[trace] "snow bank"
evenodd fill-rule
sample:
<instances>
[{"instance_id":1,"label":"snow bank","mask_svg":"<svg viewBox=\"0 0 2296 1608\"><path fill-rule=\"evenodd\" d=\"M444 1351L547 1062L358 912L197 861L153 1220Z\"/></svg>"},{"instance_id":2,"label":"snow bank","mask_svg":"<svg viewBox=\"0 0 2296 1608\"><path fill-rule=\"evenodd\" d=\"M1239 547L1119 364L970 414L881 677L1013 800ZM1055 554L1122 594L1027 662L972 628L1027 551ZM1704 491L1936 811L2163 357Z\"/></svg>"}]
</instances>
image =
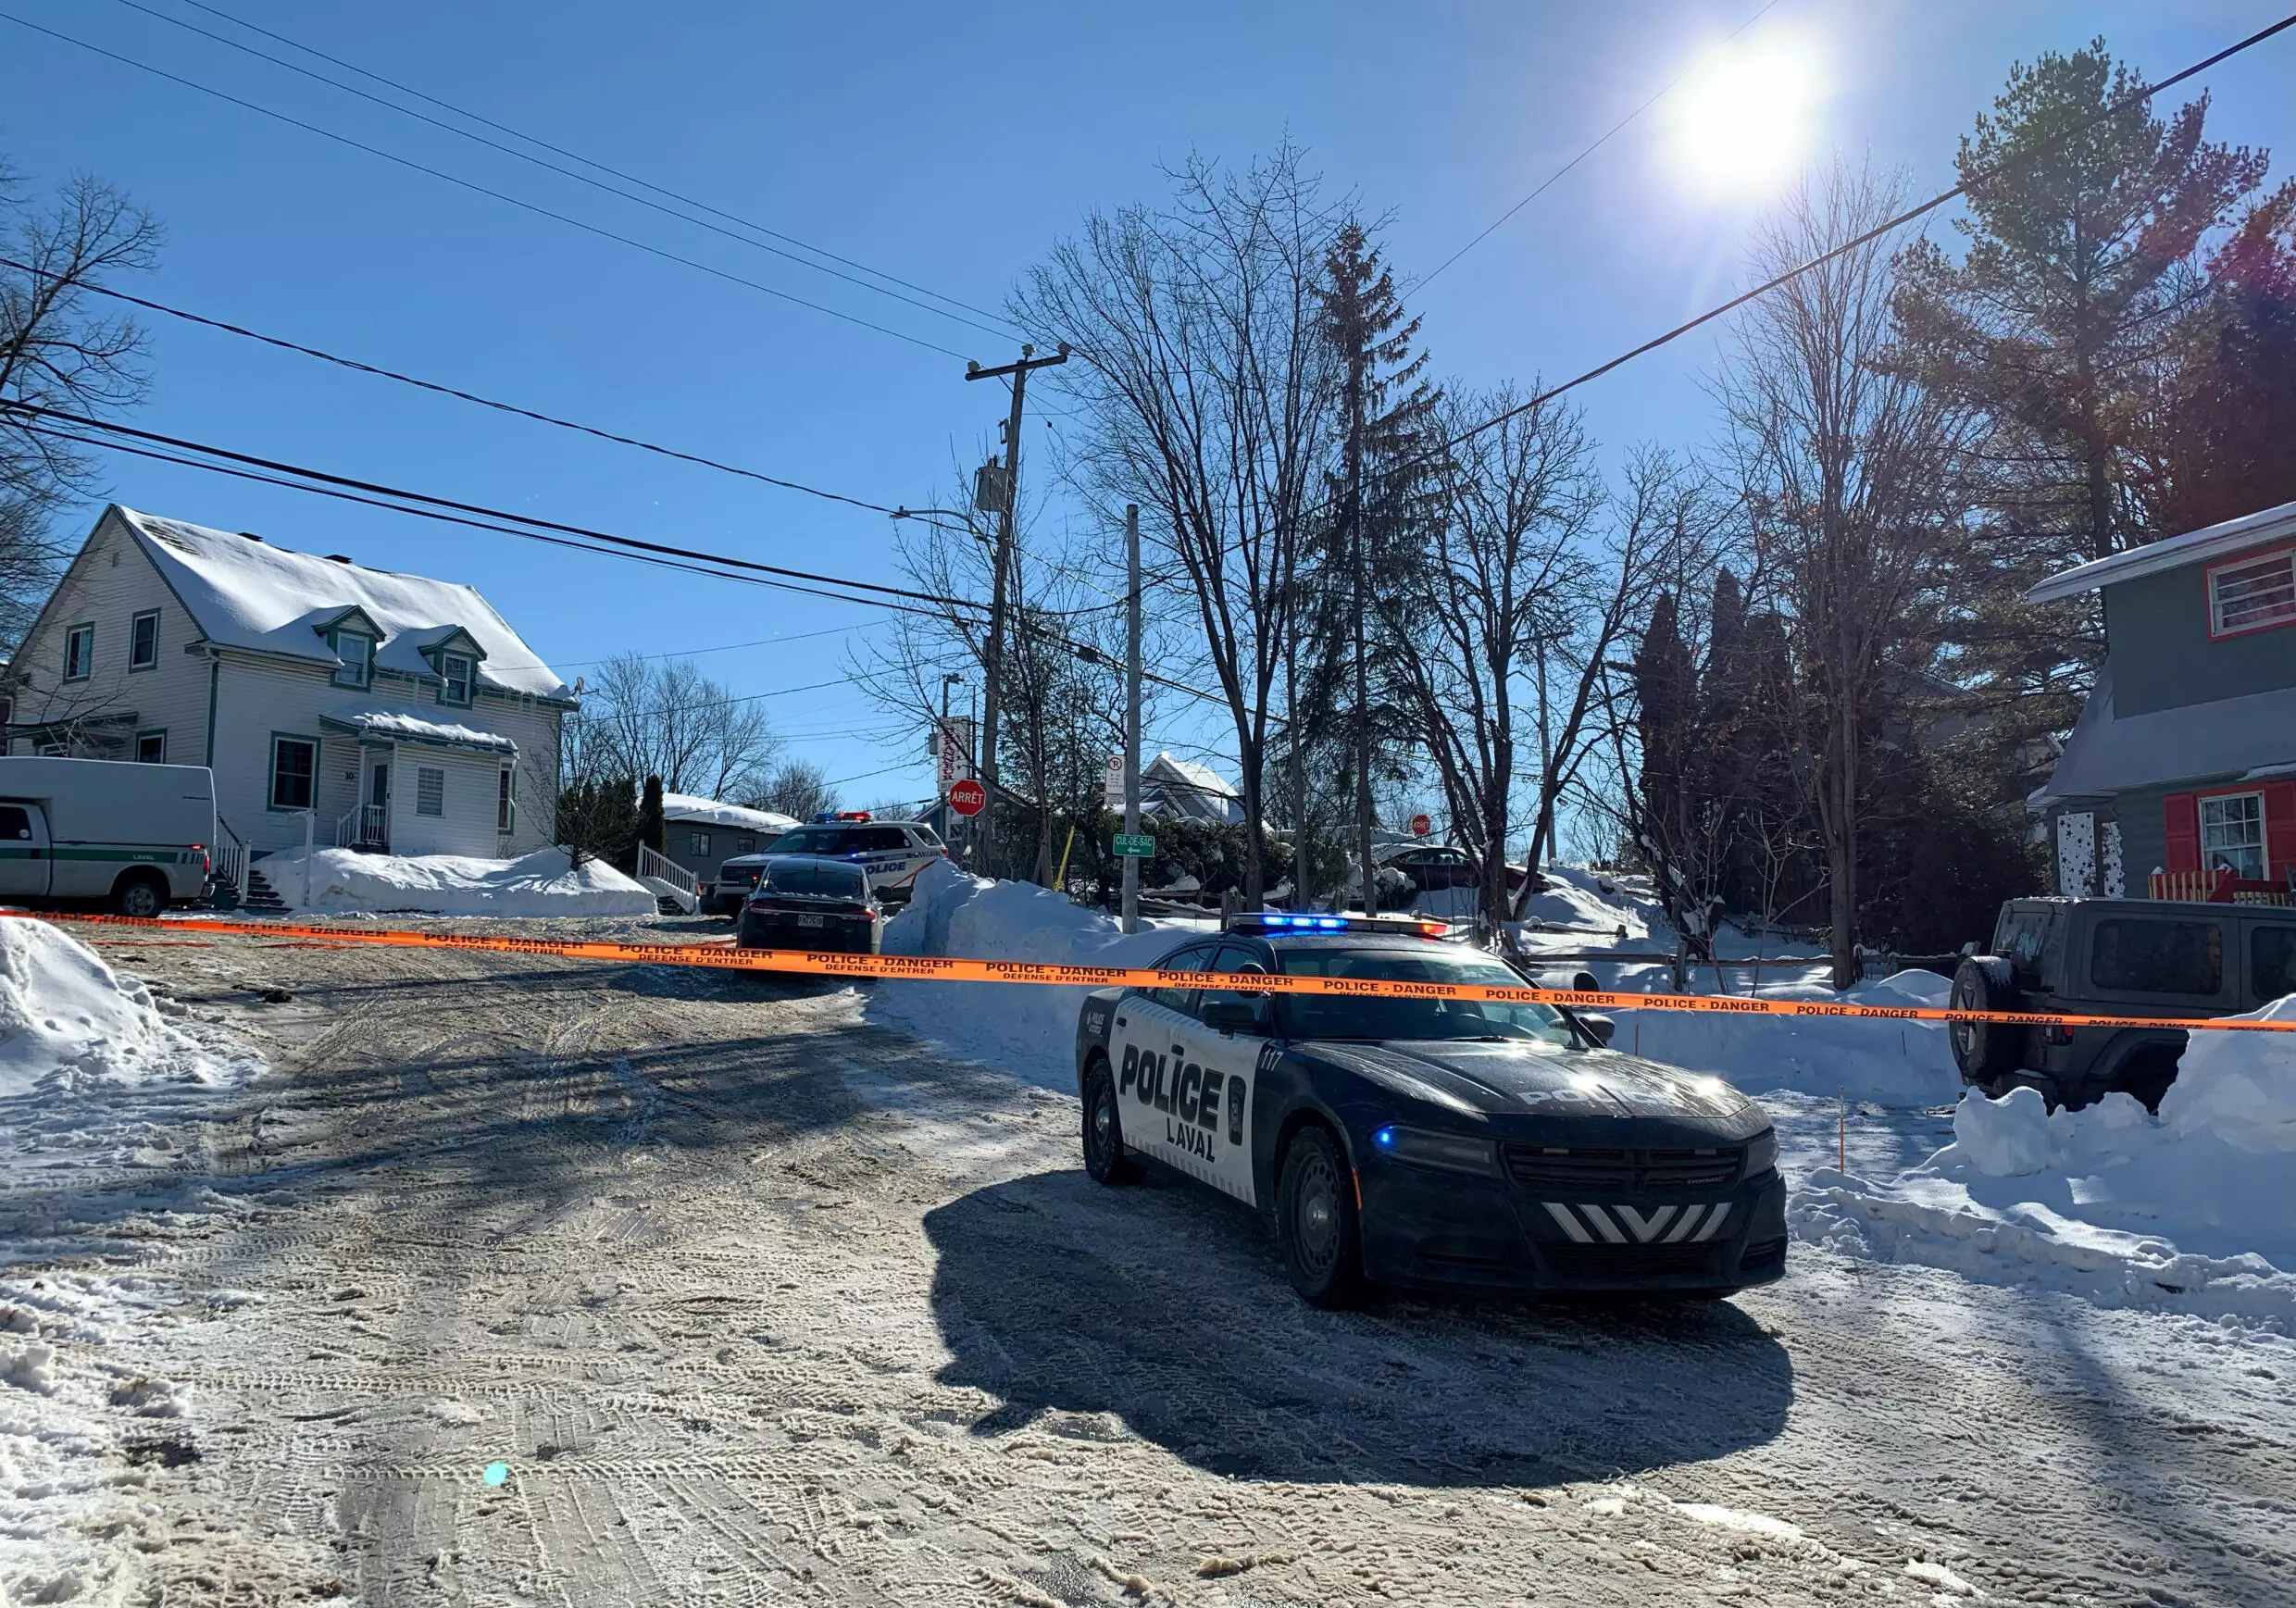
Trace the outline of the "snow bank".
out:
<instances>
[{"instance_id":1,"label":"snow bank","mask_svg":"<svg viewBox=\"0 0 2296 1608\"><path fill-rule=\"evenodd\" d=\"M1030 884L978 879L945 860L930 863L918 878L912 900L883 929L884 954L955 955L1067 964L1140 966L1150 964L1178 941L1187 923L1142 923L1142 931L1128 938L1113 917L1075 905L1064 895ZM992 1062L1048 1088L1074 1089L1074 1037L1084 988L884 980L871 991L870 1015L946 1045L968 1058Z\"/></svg>"},{"instance_id":2,"label":"snow bank","mask_svg":"<svg viewBox=\"0 0 2296 1608\"><path fill-rule=\"evenodd\" d=\"M2124 1093L2080 1111L2045 1115L2040 1095L2025 1090L1995 1102L1972 1091L1954 1114L1955 1142L1884 1183L1828 1170L1814 1174L1790 1208L1799 1236L1848 1253L1948 1266L1979 1281L2065 1290L2108 1305L2145 1306L2249 1320L2296 1334L2296 1047L2276 1035L2197 1032L2157 1118ZM2261 1018L2296 1020L2296 997L2255 1013Z\"/></svg>"},{"instance_id":3,"label":"snow bank","mask_svg":"<svg viewBox=\"0 0 2296 1608\"><path fill-rule=\"evenodd\" d=\"M144 983L115 973L99 955L58 928L34 918L0 918L0 1098L73 1091L97 1086L228 1080L218 1063L168 1021Z\"/></svg>"},{"instance_id":4,"label":"snow bank","mask_svg":"<svg viewBox=\"0 0 2296 1608\"><path fill-rule=\"evenodd\" d=\"M34 919L0 918L0 1221L7 1227L0 1244L0 1602L122 1602L139 1600L140 1544L166 1544L140 1503L145 1475L122 1453L125 1440L189 1446L188 1386L146 1375L125 1360L161 1305L156 1281L134 1267L147 1248L111 1232L125 1213L198 1208L209 1195L202 1171L185 1158L218 1089L256 1074L262 1064L57 928Z\"/></svg>"},{"instance_id":5,"label":"snow bank","mask_svg":"<svg viewBox=\"0 0 2296 1608\"><path fill-rule=\"evenodd\" d=\"M1721 1076L1753 1095L1781 1090L1892 1105L1940 1106L1954 1102L1962 1087L1943 1023L1768 1016L1725 1016L1676 1011L1619 1009L1616 1046L1661 1061ZM1764 984L1759 998L1892 1006L1944 1006L1951 981L1931 972L1907 971L1855 987L1844 997L1822 983Z\"/></svg>"},{"instance_id":6,"label":"snow bank","mask_svg":"<svg viewBox=\"0 0 2296 1608\"><path fill-rule=\"evenodd\" d=\"M344 849L322 849L312 852L309 911L323 914L396 911L480 916L574 916L654 914L657 895L605 863L593 860L574 870L565 849L550 848L510 861L443 855L406 857L365 854ZM257 866L281 899L299 907L304 896L303 849L272 854Z\"/></svg>"}]
</instances>

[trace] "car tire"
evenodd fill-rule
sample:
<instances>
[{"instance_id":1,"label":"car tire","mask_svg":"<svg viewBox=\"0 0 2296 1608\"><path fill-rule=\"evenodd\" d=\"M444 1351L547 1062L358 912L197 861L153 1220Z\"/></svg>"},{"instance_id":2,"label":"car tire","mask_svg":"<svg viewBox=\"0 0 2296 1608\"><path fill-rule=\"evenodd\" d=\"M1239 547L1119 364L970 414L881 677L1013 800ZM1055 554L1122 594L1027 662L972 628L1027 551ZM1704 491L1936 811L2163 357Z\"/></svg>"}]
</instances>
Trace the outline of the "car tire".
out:
<instances>
[{"instance_id":1,"label":"car tire","mask_svg":"<svg viewBox=\"0 0 2296 1608\"><path fill-rule=\"evenodd\" d=\"M149 872L126 876L115 888L113 901L117 914L140 919L156 919L165 912L168 902L168 891L163 880Z\"/></svg>"},{"instance_id":2,"label":"car tire","mask_svg":"<svg viewBox=\"0 0 2296 1608\"><path fill-rule=\"evenodd\" d=\"M1104 1186L1117 1187L1136 1181L1140 1170L1124 1147L1118 1094L1105 1056L1096 1056L1088 1067L1081 1091L1082 1117L1081 1145L1087 1176Z\"/></svg>"},{"instance_id":3,"label":"car tire","mask_svg":"<svg viewBox=\"0 0 2296 1608\"><path fill-rule=\"evenodd\" d=\"M2005 1075L2017 1069L2023 1030L2010 1024L1956 1021L1949 1023L1949 1040L1963 1082L1995 1096L2002 1091ZM2008 962L1994 956L1964 957L1954 972L1948 1008L1978 1012L2015 1011L2022 1007L2021 996L2012 981Z\"/></svg>"},{"instance_id":4,"label":"car tire","mask_svg":"<svg viewBox=\"0 0 2296 1608\"><path fill-rule=\"evenodd\" d=\"M1277 1198L1277 1225L1286 1271L1296 1291L1312 1305L1342 1309L1361 1303L1368 1291L1362 1269L1360 1225L1352 1170L1333 1136L1319 1126L1301 1129L1286 1152Z\"/></svg>"}]
</instances>

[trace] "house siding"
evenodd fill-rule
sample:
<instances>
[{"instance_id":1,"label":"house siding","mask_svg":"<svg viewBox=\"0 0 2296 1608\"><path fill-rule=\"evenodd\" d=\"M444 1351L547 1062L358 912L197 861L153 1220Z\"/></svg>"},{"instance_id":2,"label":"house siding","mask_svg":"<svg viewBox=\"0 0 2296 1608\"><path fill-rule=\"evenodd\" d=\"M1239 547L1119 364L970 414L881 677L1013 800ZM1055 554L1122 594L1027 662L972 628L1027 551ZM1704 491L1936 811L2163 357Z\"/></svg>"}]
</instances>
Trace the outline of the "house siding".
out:
<instances>
[{"instance_id":1,"label":"house siding","mask_svg":"<svg viewBox=\"0 0 2296 1608\"><path fill-rule=\"evenodd\" d=\"M2296 686L2296 626L2266 629L2211 640L2203 564L2195 564L2105 586L2103 592L2116 714L2129 717Z\"/></svg>"},{"instance_id":2,"label":"house siding","mask_svg":"<svg viewBox=\"0 0 2296 1608\"><path fill-rule=\"evenodd\" d=\"M100 740L110 757L131 758L137 731L166 730L168 761L181 764L205 764L207 668L204 658L184 651L201 634L170 589L116 516L106 516L70 566L12 663L21 681L16 692L15 724L73 720L89 739ZM96 627L92 675L84 681L63 681L65 642L69 627L87 620ZM129 667L131 623L137 613L158 612L157 656L153 667L131 672ZM8 753L36 753L38 743L29 735L11 734Z\"/></svg>"},{"instance_id":3,"label":"house siding","mask_svg":"<svg viewBox=\"0 0 2296 1608\"><path fill-rule=\"evenodd\" d=\"M234 649L187 652L204 634L117 513L107 513L73 561L17 654L16 726L69 719L79 723L81 754L131 759L137 732L165 729L169 762L212 767L219 818L234 836L260 853L301 847L306 828L301 813L269 808L271 743L275 733L308 737L319 743L314 792L316 841L331 847L337 821L359 800L366 776L359 740L322 729L319 717L348 705L390 709L492 730L516 742L517 825L506 848L515 856L554 842L562 709L537 697L479 688L469 706L441 704L434 679L379 669L367 690L334 686L331 667ZM452 853L491 857L503 846L495 831L499 754L410 743L398 747L393 769L405 771L403 802L412 836L393 845L399 853ZM450 806L461 818L415 817L414 772L418 756L448 768ZM85 681L62 681L66 634L82 620L97 627L92 673ZM159 612L157 663L147 670L129 670L131 622L137 612ZM11 732L8 752L35 753L35 738ZM394 774L393 825L403 795Z\"/></svg>"}]
</instances>

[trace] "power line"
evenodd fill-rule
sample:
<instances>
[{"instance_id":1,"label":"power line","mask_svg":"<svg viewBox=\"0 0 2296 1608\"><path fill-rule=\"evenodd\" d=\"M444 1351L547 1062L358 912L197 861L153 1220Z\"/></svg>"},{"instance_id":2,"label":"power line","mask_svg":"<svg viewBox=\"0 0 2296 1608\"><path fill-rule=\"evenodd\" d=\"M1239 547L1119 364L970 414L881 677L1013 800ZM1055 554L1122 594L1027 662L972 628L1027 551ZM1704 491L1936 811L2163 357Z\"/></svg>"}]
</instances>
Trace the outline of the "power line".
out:
<instances>
[{"instance_id":1,"label":"power line","mask_svg":"<svg viewBox=\"0 0 2296 1608\"><path fill-rule=\"evenodd\" d=\"M1525 208L1671 92L1716 50L1736 39L1778 4L1780 0L1766 0L1759 9L1710 49L1694 59L1678 73L1544 180L1530 192L1415 284L1415 290L1423 288Z\"/></svg>"},{"instance_id":2,"label":"power line","mask_svg":"<svg viewBox=\"0 0 2296 1608\"><path fill-rule=\"evenodd\" d=\"M439 169L151 65L1 10L0 19L126 66L430 177L670 262L947 356L962 358L967 355L935 343L810 300Z\"/></svg>"},{"instance_id":3,"label":"power line","mask_svg":"<svg viewBox=\"0 0 2296 1608\"><path fill-rule=\"evenodd\" d=\"M550 152L813 254L957 307L1002 322L1003 316L905 280L656 184L406 85L195 0L181 0L186 5L408 95Z\"/></svg>"},{"instance_id":4,"label":"power line","mask_svg":"<svg viewBox=\"0 0 2296 1608\"><path fill-rule=\"evenodd\" d=\"M730 644L672 651L659 654L617 654L608 658L584 661L557 661L579 668L632 657L647 660L677 658L769 645L780 645L825 636L845 634L867 628L867 621L857 624Z\"/></svg>"},{"instance_id":5,"label":"power line","mask_svg":"<svg viewBox=\"0 0 2296 1608\"><path fill-rule=\"evenodd\" d=\"M781 577L929 603L946 608L977 609L981 605L941 594L773 566L709 552L649 542L362 480L7 399L0 399L0 410L62 421L68 425L206 455L296 480L271 480L272 483L518 536L594 552L627 549L630 555L693 562L672 564L671 567L692 567L693 563L723 566L748 575L703 570L722 579L742 580ZM119 443L51 430L44 433L124 451L138 451ZM823 592L841 601L898 605L877 599ZM172 458L189 467L215 468L185 458ZM940 608L908 610L940 617ZM241 478L268 479L258 475L241 474ZM138 455L161 456L146 450Z\"/></svg>"},{"instance_id":6,"label":"power line","mask_svg":"<svg viewBox=\"0 0 2296 1608\"><path fill-rule=\"evenodd\" d=\"M299 75L454 135L643 206L656 212L792 262L933 315L943 318L1000 339L1009 338L1009 327L998 329L907 296L765 243L704 219L695 218L651 199L493 140L358 88L182 19L164 14L135 0L117 0L126 7ZM206 6L197 6L201 9L241 27L275 39L355 72L376 79L377 82L391 83L385 80L289 40ZM494 128L528 143L557 150L531 137L400 85L391 84L392 88L438 105L464 118ZM675 193L616 172L615 176L668 196ZM613 174L613 169L566 152L558 152L575 161ZM682 204L714 212L718 210L680 196L673 197ZM733 218L743 227L784 238L742 219ZM798 242L805 249L824 256L830 255ZM893 278L865 268L861 270L890 280ZM945 296L936 298L942 301L953 301ZM921 293L930 295L935 293L925 290ZM196 6L198 0L186 0Z\"/></svg>"},{"instance_id":7,"label":"power line","mask_svg":"<svg viewBox=\"0 0 2296 1608\"><path fill-rule=\"evenodd\" d=\"M1545 404L1699 328L1830 261L1857 249L1966 193L1974 186L1983 184L2065 143L2086 130L2295 26L2295 13L2157 82L2130 92L2028 152L2003 162L1993 171L1962 182L1602 364L1465 430L1421 455L1421 458L1440 458L1469 439Z\"/></svg>"},{"instance_id":8,"label":"power line","mask_svg":"<svg viewBox=\"0 0 2296 1608\"><path fill-rule=\"evenodd\" d=\"M73 287L203 327L212 329L354 370L538 422L866 510L898 515L896 509L520 406L396 371L92 282L79 281ZM53 280L66 278L1 255L0 266Z\"/></svg>"}]
</instances>

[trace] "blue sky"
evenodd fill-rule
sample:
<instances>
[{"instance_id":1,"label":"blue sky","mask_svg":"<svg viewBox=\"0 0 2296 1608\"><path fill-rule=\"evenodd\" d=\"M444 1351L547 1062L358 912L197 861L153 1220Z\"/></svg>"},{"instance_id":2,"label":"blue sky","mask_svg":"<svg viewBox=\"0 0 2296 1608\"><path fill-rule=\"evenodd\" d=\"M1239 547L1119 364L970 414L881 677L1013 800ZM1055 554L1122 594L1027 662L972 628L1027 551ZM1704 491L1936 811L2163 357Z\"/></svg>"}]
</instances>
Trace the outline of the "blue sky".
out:
<instances>
[{"instance_id":1,"label":"blue sky","mask_svg":"<svg viewBox=\"0 0 2296 1608\"><path fill-rule=\"evenodd\" d=\"M721 5L639 10L586 0L414 0L386 8L216 0L221 9L480 113L962 301L996 308L1016 275L1090 210L1157 195L1160 166L1196 151L1243 161L1290 135L1335 185L1391 217L1385 249L1405 280L1427 272L1760 6L1761 0L1641 0L1598 6L1362 4L801 7ZM168 225L164 267L127 289L362 359L880 503L932 503L992 439L1003 393L962 380L962 361L639 253L0 21L0 150L39 181L86 169L128 190ZM880 517L596 443L156 318L154 393L140 426L482 504L772 562L892 580L890 523ZM1738 280L1753 203L1705 194L1685 173L1662 104L1413 298L1438 374L1478 386L1571 374L1723 297ZM624 648L656 653L805 635L700 660L744 694L828 679L866 609L566 554L174 467L117 459L111 493L139 507L479 585L564 675ZM1778 0L1744 38L1793 41L1817 63L1823 90L1811 152L1869 150L1925 193L1949 182L1953 146L2016 60L2103 35L2125 60L2164 75L2276 19L2274 5ZM354 100L109 0L0 0L1 9L398 154L992 364L1010 343L632 206ZM794 753L822 764L852 800L929 792L921 733L891 742L858 692L836 688L767 702ZM1716 349L1702 333L1582 391L1590 429L1611 451L1645 440L1695 448L1714 429L1701 379ZM2273 146L2286 172L2292 42L2287 35L2211 72L2215 137ZM138 0L150 10L232 33L184 0Z\"/></svg>"}]
</instances>

